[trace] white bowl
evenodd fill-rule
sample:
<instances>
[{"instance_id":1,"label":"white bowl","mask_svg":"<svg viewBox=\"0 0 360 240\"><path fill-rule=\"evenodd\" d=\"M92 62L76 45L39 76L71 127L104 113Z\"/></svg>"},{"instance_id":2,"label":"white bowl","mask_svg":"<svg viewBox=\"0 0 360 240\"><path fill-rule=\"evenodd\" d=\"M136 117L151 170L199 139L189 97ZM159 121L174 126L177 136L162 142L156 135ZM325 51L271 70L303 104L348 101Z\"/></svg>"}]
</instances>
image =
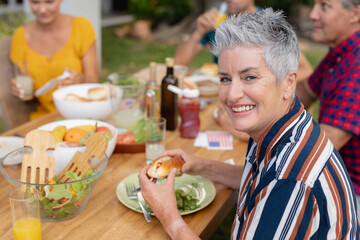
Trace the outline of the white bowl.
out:
<instances>
[{"instance_id":1,"label":"white bowl","mask_svg":"<svg viewBox=\"0 0 360 240\"><path fill-rule=\"evenodd\" d=\"M106 151L106 155L110 158L114 150L116 145L117 135L117 129L112 125L102 121L82 119L73 119L69 120L65 120L55 121L41 126L37 129L51 131L58 126L66 126L67 129L78 126L85 125L94 125L97 123L98 127L102 126L106 127L110 130L113 137L108 141L108 146ZM83 152L85 149L85 147L56 147L54 153L55 161L55 165L54 169L55 175L63 170L68 163L72 158L77 151Z\"/></svg>"},{"instance_id":2,"label":"white bowl","mask_svg":"<svg viewBox=\"0 0 360 240\"><path fill-rule=\"evenodd\" d=\"M53 98L55 106L62 116L69 119L77 119L84 118L95 119L99 120L108 118L112 111L110 97L107 99L102 101L76 102L64 100L67 94L74 94L80 97L84 98L88 98L88 90L93 88L102 87L106 88L109 94L109 84L92 83L94 84L88 83L90 84L81 84L71 85L66 87L60 88L53 92ZM120 102L122 93L117 93L116 97ZM110 94L107 95L110 96Z\"/></svg>"}]
</instances>

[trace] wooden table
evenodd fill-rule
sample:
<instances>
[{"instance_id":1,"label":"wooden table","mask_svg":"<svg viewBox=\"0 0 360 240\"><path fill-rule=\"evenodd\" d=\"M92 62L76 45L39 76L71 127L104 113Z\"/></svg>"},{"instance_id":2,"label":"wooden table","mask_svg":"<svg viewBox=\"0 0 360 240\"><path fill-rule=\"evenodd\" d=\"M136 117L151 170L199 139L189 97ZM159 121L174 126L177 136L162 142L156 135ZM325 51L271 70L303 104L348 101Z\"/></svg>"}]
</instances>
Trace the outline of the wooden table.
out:
<instances>
[{"instance_id":1,"label":"wooden table","mask_svg":"<svg viewBox=\"0 0 360 240\"><path fill-rule=\"evenodd\" d=\"M81 214L73 219L67 221L54 223L50 222L42 222L42 232L44 240L64 239L68 240L73 239L102 239L106 240L113 239L170 239L159 222L154 216L152 223L147 223L142 214L129 209L119 202L116 195L116 187L125 177L138 172L145 166L145 152L136 154L113 154L109 160L109 163L99 180L92 194L88 203ZM216 197L210 205L196 213L184 216L186 223L203 239L209 239L213 233L236 202L238 192L216 183ZM180 138L179 131L167 131L166 149L181 148L198 156L223 161L233 157L237 164L243 164L245 158L247 143L234 140L234 149L230 151L210 150L193 146L194 140ZM12 189L2 175L0 181L0 239L12 239L13 235L8 194ZM27 123L3 134L3 136L11 136L17 133L24 135L29 131L42 125L55 120L61 116L57 113L51 113L41 118ZM212 130L222 130L213 117L213 112L216 107L215 102L200 112L201 131Z\"/></svg>"}]
</instances>

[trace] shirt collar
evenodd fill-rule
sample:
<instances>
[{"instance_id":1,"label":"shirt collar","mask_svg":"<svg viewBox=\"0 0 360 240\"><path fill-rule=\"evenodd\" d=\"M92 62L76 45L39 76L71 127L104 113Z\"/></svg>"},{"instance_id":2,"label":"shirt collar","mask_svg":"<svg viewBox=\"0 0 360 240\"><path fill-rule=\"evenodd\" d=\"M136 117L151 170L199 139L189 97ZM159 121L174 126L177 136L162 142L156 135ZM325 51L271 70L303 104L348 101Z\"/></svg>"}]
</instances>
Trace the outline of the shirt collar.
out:
<instances>
[{"instance_id":1,"label":"shirt collar","mask_svg":"<svg viewBox=\"0 0 360 240\"><path fill-rule=\"evenodd\" d=\"M336 57L342 57L346 55L350 52L352 52L352 49L359 46L360 44L360 30L350 36L334 48L330 48L330 53L332 54Z\"/></svg>"},{"instance_id":2,"label":"shirt collar","mask_svg":"<svg viewBox=\"0 0 360 240\"><path fill-rule=\"evenodd\" d=\"M273 147L281 138L278 137L283 133L290 123L302 113L304 108L298 97L296 97L293 102L289 112L286 114L274 124L264 137L258 144L259 147L258 147L256 155L257 155L256 159L258 167L265 158L264 166L266 164L269 159L265 159L266 156L268 156L268 153Z\"/></svg>"}]
</instances>

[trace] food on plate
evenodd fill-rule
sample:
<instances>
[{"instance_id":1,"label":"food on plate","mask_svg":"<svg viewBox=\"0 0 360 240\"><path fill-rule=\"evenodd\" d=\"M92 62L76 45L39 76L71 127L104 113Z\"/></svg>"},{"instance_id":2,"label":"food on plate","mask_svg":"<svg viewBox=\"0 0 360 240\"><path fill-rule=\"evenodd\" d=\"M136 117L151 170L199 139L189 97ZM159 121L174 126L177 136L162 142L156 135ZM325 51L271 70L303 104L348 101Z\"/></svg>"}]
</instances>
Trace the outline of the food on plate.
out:
<instances>
[{"instance_id":1,"label":"food on plate","mask_svg":"<svg viewBox=\"0 0 360 240\"><path fill-rule=\"evenodd\" d=\"M133 132L132 131L128 131L117 135L117 144L131 144L136 143L135 138L135 136Z\"/></svg>"},{"instance_id":2,"label":"food on plate","mask_svg":"<svg viewBox=\"0 0 360 240\"><path fill-rule=\"evenodd\" d=\"M102 87L95 87L97 88L92 88L88 90L88 95L90 99L90 100L95 101L102 101L107 99L108 97L108 92L106 88Z\"/></svg>"},{"instance_id":3,"label":"food on plate","mask_svg":"<svg viewBox=\"0 0 360 240\"><path fill-rule=\"evenodd\" d=\"M181 167L183 166L184 162L181 157L175 156L164 156L154 160L154 161L150 166L150 167L147 172L148 175L153 178L163 179L167 177L169 173L173 168L177 169L176 175L179 176L182 174L181 171Z\"/></svg>"},{"instance_id":4,"label":"food on plate","mask_svg":"<svg viewBox=\"0 0 360 240\"><path fill-rule=\"evenodd\" d=\"M204 80L196 82L196 84L199 88L206 87L218 87L219 85L219 84L209 79L208 80Z\"/></svg>"},{"instance_id":5,"label":"food on plate","mask_svg":"<svg viewBox=\"0 0 360 240\"><path fill-rule=\"evenodd\" d=\"M184 88L195 89L199 88L198 87L196 83L192 80L188 78L185 78L183 84L184 82Z\"/></svg>"},{"instance_id":6,"label":"food on plate","mask_svg":"<svg viewBox=\"0 0 360 240\"><path fill-rule=\"evenodd\" d=\"M73 171L69 171L65 173L66 177L77 182L66 184L57 184L61 182L59 182L56 177L46 184L52 184L44 186L40 189L40 197L39 198L41 207L40 208L42 218L49 219L62 219L74 216L86 199L89 193L94 182L98 178L90 178L85 181L77 181L83 179L79 176L77 176ZM89 169L86 174L86 178L96 174L96 170Z\"/></svg>"},{"instance_id":7,"label":"food on plate","mask_svg":"<svg viewBox=\"0 0 360 240\"><path fill-rule=\"evenodd\" d=\"M90 100L76 95L77 94L68 93L65 97L64 99L65 101L76 102L90 102Z\"/></svg>"},{"instance_id":8,"label":"food on plate","mask_svg":"<svg viewBox=\"0 0 360 240\"><path fill-rule=\"evenodd\" d=\"M51 133L54 137L56 142L62 142L64 138L65 134L67 130L66 126L60 125L62 126L57 126L53 131L52 129Z\"/></svg>"},{"instance_id":9,"label":"food on plate","mask_svg":"<svg viewBox=\"0 0 360 240\"><path fill-rule=\"evenodd\" d=\"M117 139L117 144L125 144L140 143L145 142L145 120L143 119L139 119L141 120L136 121L136 123L129 128L128 128L126 132L118 134Z\"/></svg>"},{"instance_id":10,"label":"food on plate","mask_svg":"<svg viewBox=\"0 0 360 240\"><path fill-rule=\"evenodd\" d=\"M218 65L215 63L204 63L200 69L201 73L203 74L217 76L218 74Z\"/></svg>"},{"instance_id":11,"label":"food on plate","mask_svg":"<svg viewBox=\"0 0 360 240\"><path fill-rule=\"evenodd\" d=\"M192 187L190 191L185 191L189 189L176 189L175 191L175 195L177 204L177 208L181 211L189 210L193 210L199 207L199 203L198 205L199 200L196 195L194 188L198 188L198 184L196 183L191 183L191 185Z\"/></svg>"}]
</instances>

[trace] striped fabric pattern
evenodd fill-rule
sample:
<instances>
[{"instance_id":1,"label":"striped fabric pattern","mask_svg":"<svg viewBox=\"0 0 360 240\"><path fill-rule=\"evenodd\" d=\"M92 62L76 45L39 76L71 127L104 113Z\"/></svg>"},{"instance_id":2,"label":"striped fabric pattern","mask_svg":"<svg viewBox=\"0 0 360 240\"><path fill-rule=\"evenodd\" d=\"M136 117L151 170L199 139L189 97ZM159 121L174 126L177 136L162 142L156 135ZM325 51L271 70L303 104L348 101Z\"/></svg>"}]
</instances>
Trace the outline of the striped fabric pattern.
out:
<instances>
[{"instance_id":1,"label":"striped fabric pattern","mask_svg":"<svg viewBox=\"0 0 360 240\"><path fill-rule=\"evenodd\" d=\"M275 124L263 138L259 144L250 139L239 193L237 213L235 217L232 229L231 239L359 239L359 223L357 217L354 190L348 173L339 154L319 126L304 109L297 97L291 110Z\"/></svg>"}]
</instances>

